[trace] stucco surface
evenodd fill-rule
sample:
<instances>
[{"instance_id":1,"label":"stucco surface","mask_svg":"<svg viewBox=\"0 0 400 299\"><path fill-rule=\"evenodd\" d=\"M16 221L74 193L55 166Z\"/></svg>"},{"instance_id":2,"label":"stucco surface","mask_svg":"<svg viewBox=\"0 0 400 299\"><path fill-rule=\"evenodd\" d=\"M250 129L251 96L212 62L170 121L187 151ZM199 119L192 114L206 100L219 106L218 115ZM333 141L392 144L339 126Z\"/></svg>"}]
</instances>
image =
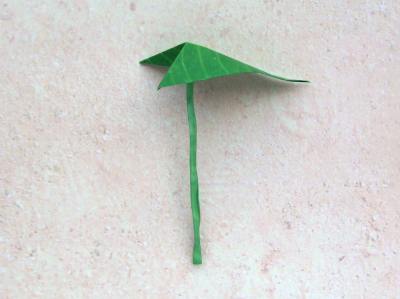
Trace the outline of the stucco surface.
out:
<instances>
[{"instance_id":1,"label":"stucco surface","mask_svg":"<svg viewBox=\"0 0 400 299\"><path fill-rule=\"evenodd\" d=\"M400 83L400 1L168 1L0 1L0 298L278 298L381 298L400 298ZM202 218L203 266L191 265L192 231L189 194L188 131L184 86L156 90L165 71L138 65L139 60L184 41L199 43L271 72L290 77L311 80L310 86L284 84L254 75L223 78L197 84L195 90L198 127L198 164Z\"/></svg>"}]
</instances>

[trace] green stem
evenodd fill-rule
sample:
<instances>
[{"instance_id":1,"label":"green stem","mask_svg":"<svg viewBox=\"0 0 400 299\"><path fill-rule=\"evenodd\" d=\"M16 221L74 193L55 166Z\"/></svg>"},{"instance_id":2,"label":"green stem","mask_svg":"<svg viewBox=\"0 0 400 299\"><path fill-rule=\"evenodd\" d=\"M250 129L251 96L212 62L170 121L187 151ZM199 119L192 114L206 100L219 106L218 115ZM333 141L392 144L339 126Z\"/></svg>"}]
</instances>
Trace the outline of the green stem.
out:
<instances>
[{"instance_id":1,"label":"green stem","mask_svg":"<svg viewBox=\"0 0 400 299\"><path fill-rule=\"evenodd\" d=\"M194 105L193 95L194 83L188 83L186 88L187 98L187 108L188 118L190 137L190 184L191 204L193 224L194 234L193 262L193 264L202 264L201 248L200 239L200 213L199 192L197 170L196 154L197 142L197 129L195 112Z\"/></svg>"}]
</instances>

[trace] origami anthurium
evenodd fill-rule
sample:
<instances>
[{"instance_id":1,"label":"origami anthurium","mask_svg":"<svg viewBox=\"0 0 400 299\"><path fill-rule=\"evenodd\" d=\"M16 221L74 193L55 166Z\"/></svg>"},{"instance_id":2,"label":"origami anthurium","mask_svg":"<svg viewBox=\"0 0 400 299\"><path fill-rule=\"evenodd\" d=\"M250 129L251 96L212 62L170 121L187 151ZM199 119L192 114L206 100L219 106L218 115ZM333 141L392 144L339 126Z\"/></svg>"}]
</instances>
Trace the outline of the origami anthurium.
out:
<instances>
[{"instance_id":1,"label":"origami anthurium","mask_svg":"<svg viewBox=\"0 0 400 299\"><path fill-rule=\"evenodd\" d=\"M297 80L289 79L269 73L234 59L205 47L191 43L186 42L160 53L143 60L139 63L168 67L168 71L159 84L158 89L169 86L180 84L186 84L187 104L187 108L190 138L190 184L191 204L194 234L193 264L201 264L202 260L200 240L200 213L199 192L196 159L197 137L197 130L193 96L194 82L224 76L235 75L245 73L258 73L276 79L291 82L309 82L305 80Z\"/></svg>"}]
</instances>

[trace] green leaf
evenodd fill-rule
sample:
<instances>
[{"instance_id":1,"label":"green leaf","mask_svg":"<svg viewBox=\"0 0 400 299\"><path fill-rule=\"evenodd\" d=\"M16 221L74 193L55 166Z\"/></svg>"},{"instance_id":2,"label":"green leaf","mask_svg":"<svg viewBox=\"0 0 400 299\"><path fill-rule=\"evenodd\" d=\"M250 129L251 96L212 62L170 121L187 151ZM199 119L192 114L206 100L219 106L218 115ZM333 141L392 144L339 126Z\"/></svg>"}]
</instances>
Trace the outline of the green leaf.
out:
<instances>
[{"instance_id":1,"label":"green leaf","mask_svg":"<svg viewBox=\"0 0 400 299\"><path fill-rule=\"evenodd\" d=\"M189 43L184 43L175 47L150 57L140 62L142 64L149 64L169 67L168 71L159 85L159 88L180 84L187 83L187 107L190 138L190 184L191 202L194 236L193 259L193 264L202 264L202 258L200 240L200 212L199 189L197 170L197 128L193 94L194 82L224 76L241 74L242 73L259 73L277 79L292 82L309 82L305 80L297 80L289 79L266 72L212 50L205 47Z\"/></svg>"},{"instance_id":2,"label":"green leaf","mask_svg":"<svg viewBox=\"0 0 400 299\"><path fill-rule=\"evenodd\" d=\"M163 52L141 61L142 64L150 64L169 67L168 71L160 83L158 88L181 84L189 83L206 80L213 78L232 75L236 75L244 73L257 73L280 80L292 82L310 82L305 80L289 79L269 73L239 61L205 47L191 43L186 42Z\"/></svg>"}]
</instances>

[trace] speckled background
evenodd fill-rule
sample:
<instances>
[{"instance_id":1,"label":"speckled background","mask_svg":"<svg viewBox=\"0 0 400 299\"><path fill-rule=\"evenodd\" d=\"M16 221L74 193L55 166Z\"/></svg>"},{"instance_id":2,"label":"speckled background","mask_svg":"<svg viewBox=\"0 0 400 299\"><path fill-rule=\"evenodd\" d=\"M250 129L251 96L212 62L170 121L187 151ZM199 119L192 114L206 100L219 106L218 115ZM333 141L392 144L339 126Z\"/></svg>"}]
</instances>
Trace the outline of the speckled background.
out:
<instances>
[{"instance_id":1,"label":"speckled background","mask_svg":"<svg viewBox=\"0 0 400 299\"><path fill-rule=\"evenodd\" d=\"M0 1L0 298L217 298L323 298L400 298L400 110L399 1L249 1ZM284 84L257 76L243 76L217 79L196 85L195 96L198 121L198 156L202 217L203 265L197 268L191 264L192 230L189 194L188 132L184 86L156 90L164 71L138 65L139 60L183 41L190 41L202 44L266 70L285 76L312 80L309 86Z\"/></svg>"}]
</instances>

